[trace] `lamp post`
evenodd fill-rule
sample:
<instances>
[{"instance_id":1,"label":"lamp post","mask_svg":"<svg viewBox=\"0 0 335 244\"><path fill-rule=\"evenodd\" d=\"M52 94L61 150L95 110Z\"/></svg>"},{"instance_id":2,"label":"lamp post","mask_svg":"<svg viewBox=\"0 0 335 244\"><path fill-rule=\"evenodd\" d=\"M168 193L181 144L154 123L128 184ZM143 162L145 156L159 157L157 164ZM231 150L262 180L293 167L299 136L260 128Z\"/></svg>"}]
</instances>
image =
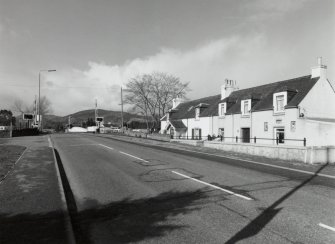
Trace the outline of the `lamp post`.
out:
<instances>
[{"instance_id":1,"label":"lamp post","mask_svg":"<svg viewBox=\"0 0 335 244\"><path fill-rule=\"evenodd\" d=\"M41 110L40 112L40 89L41 77L41 73L44 72L54 72L57 70L40 70L39 73L39 94L38 109L38 125L40 132L42 128L41 120L40 115Z\"/></svg>"}]
</instances>

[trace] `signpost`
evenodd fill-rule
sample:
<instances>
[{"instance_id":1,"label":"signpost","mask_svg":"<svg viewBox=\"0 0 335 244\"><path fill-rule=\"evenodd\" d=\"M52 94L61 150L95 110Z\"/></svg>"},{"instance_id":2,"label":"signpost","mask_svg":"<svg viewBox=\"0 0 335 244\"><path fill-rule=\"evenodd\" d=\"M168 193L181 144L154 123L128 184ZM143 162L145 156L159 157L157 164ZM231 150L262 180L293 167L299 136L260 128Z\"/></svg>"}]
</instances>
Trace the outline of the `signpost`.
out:
<instances>
[{"instance_id":1,"label":"signpost","mask_svg":"<svg viewBox=\"0 0 335 244\"><path fill-rule=\"evenodd\" d=\"M98 133L100 133L100 126L102 122L103 124L103 119L105 118L102 117L96 117L96 123L98 127Z\"/></svg>"},{"instance_id":2,"label":"signpost","mask_svg":"<svg viewBox=\"0 0 335 244\"><path fill-rule=\"evenodd\" d=\"M29 113L23 113L23 120L33 120L34 118L33 114Z\"/></svg>"},{"instance_id":3,"label":"signpost","mask_svg":"<svg viewBox=\"0 0 335 244\"><path fill-rule=\"evenodd\" d=\"M31 122L33 119L34 121L34 115L31 113L23 113L23 120L26 121L27 121L27 127L30 128Z\"/></svg>"}]
</instances>

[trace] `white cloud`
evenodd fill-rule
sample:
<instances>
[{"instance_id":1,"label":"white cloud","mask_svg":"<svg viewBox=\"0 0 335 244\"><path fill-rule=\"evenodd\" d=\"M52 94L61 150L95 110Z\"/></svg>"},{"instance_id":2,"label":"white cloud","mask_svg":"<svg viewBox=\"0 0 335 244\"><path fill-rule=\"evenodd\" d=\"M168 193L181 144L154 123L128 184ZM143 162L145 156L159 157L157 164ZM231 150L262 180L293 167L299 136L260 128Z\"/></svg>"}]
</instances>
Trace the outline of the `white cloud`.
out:
<instances>
[{"instance_id":1,"label":"white cloud","mask_svg":"<svg viewBox=\"0 0 335 244\"><path fill-rule=\"evenodd\" d=\"M178 77L184 82L190 82L191 91L187 96L192 99L212 95L219 94L221 86L225 78L237 80L241 89L267 82L275 81L281 78L292 78L286 75L287 68L295 61L276 48L271 46L264 35L256 35L242 38L238 36L216 40L185 51L168 48L164 48L159 52L151 56L129 60L120 65L109 65L105 63L89 62L87 69L83 70L68 69L46 74L43 78L42 94L48 96L52 103L55 114L64 115L86 109L94 109L94 100L98 99L98 108L120 110L120 85L126 83L131 78L139 74L148 73L156 71L166 72Z\"/></svg>"},{"instance_id":2,"label":"white cloud","mask_svg":"<svg viewBox=\"0 0 335 244\"><path fill-rule=\"evenodd\" d=\"M192 91L189 95L190 98L199 97L219 93L220 86L225 78L235 78L239 77L240 70L234 64L239 59L242 67L245 59L248 63L251 57L266 41L264 37L260 35L247 39L236 37L225 39L221 39L207 43L190 50L184 51L168 48L164 48L157 54L143 58L138 58L128 61L121 65L109 65L104 63L88 62L89 66L87 70L79 70L59 71L53 74L50 74L49 78L54 81L48 94L53 102L56 114L64 114L77 111L78 109L93 108L95 98L97 98L99 107L107 109L119 109L119 103L120 99L119 88L121 84L125 84L130 78L140 74L160 71L169 73L181 78L182 82L190 82L190 87Z\"/></svg>"}]
</instances>

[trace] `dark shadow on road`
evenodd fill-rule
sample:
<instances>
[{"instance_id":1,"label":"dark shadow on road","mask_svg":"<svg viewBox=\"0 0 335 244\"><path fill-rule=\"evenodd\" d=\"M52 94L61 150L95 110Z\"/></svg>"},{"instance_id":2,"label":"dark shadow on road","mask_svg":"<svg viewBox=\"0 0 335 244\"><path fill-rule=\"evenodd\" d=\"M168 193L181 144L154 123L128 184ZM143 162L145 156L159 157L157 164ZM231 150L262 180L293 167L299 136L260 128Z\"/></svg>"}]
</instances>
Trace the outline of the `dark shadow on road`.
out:
<instances>
[{"instance_id":1,"label":"dark shadow on road","mask_svg":"<svg viewBox=\"0 0 335 244\"><path fill-rule=\"evenodd\" d=\"M322 169L327 166L327 164L322 166L315 172L315 174L307 179L291 190L267 208L258 216L226 242L226 244L229 244L236 243L241 240L248 238L255 235L261 231L281 210L283 208L277 208L278 206L305 185L313 180Z\"/></svg>"},{"instance_id":2,"label":"dark shadow on road","mask_svg":"<svg viewBox=\"0 0 335 244\"><path fill-rule=\"evenodd\" d=\"M42 214L36 214L28 213L20 214L16 215L12 213L4 214L6 213L0 213L0 244L15 243L65 243L67 242L65 226L65 216L63 212L59 211L60 212L53 212Z\"/></svg>"},{"instance_id":3,"label":"dark shadow on road","mask_svg":"<svg viewBox=\"0 0 335 244\"><path fill-rule=\"evenodd\" d=\"M198 201L206 197L206 193L201 191L195 191L193 192L166 192L153 197L138 199L126 199L101 206L97 205L97 207L81 211L77 215L74 219L74 224L80 226L83 235L80 239L86 243L94 242L101 243L125 243L136 242L152 238L164 236L177 229L186 228L189 226L177 224L173 222L173 217L179 215L184 215L200 208ZM92 200L90 200L92 205Z\"/></svg>"}]
</instances>

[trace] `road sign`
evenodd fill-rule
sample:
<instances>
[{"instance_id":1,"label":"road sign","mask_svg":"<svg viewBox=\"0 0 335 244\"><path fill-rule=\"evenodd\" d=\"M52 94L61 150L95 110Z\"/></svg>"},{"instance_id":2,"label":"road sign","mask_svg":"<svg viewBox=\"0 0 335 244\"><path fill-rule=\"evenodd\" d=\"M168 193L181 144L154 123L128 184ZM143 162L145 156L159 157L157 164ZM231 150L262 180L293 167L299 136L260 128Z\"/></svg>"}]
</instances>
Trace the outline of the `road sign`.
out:
<instances>
[{"instance_id":1,"label":"road sign","mask_svg":"<svg viewBox=\"0 0 335 244\"><path fill-rule=\"evenodd\" d=\"M24 113L23 116L23 120L33 120L34 117L33 114L28 113Z\"/></svg>"},{"instance_id":2,"label":"road sign","mask_svg":"<svg viewBox=\"0 0 335 244\"><path fill-rule=\"evenodd\" d=\"M103 117L97 117L96 120L96 122L103 122Z\"/></svg>"}]
</instances>

